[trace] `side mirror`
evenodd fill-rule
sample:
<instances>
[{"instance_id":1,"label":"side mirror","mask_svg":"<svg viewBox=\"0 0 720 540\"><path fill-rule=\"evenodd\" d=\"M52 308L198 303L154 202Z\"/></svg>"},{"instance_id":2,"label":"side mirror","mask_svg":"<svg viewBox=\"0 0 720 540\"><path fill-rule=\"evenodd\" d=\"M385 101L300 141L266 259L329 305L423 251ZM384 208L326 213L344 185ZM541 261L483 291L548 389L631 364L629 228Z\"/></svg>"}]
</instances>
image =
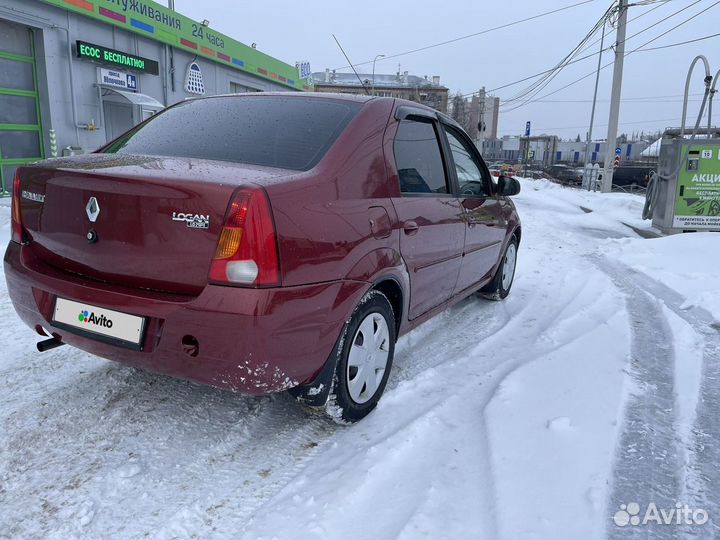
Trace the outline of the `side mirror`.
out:
<instances>
[{"instance_id":1,"label":"side mirror","mask_svg":"<svg viewBox=\"0 0 720 540\"><path fill-rule=\"evenodd\" d=\"M498 194L502 196L513 196L519 194L521 190L521 185L519 181L514 178L502 175L498 179Z\"/></svg>"}]
</instances>

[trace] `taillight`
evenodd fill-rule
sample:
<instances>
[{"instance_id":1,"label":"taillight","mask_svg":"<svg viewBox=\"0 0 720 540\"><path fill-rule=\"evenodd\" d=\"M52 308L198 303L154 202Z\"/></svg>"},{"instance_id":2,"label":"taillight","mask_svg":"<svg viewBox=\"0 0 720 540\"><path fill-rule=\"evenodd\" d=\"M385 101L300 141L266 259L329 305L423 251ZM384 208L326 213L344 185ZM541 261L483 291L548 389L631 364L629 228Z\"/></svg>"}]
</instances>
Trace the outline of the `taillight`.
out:
<instances>
[{"instance_id":1,"label":"taillight","mask_svg":"<svg viewBox=\"0 0 720 540\"><path fill-rule=\"evenodd\" d=\"M21 215L20 202L21 193L20 186L20 179L19 170L16 170L13 182L13 188L11 206L11 240L21 244L25 241Z\"/></svg>"},{"instance_id":2,"label":"taillight","mask_svg":"<svg viewBox=\"0 0 720 540\"><path fill-rule=\"evenodd\" d=\"M280 272L276 232L268 198L262 189L239 189L230 201L208 276L210 281L222 284L262 287L276 286L280 284Z\"/></svg>"}]
</instances>

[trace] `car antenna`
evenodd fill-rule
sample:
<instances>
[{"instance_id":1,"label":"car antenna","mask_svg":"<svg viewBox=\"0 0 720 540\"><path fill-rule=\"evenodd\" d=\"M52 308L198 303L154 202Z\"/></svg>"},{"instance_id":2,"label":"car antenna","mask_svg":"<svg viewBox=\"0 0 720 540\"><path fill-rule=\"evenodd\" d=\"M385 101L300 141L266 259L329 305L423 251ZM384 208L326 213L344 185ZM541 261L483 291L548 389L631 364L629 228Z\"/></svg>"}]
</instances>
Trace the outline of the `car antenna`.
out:
<instances>
[{"instance_id":1,"label":"car antenna","mask_svg":"<svg viewBox=\"0 0 720 540\"><path fill-rule=\"evenodd\" d=\"M350 66L358 79L364 90L367 95L370 95L370 93L358 74L350 60L334 34L331 34L347 61Z\"/></svg>"}]
</instances>

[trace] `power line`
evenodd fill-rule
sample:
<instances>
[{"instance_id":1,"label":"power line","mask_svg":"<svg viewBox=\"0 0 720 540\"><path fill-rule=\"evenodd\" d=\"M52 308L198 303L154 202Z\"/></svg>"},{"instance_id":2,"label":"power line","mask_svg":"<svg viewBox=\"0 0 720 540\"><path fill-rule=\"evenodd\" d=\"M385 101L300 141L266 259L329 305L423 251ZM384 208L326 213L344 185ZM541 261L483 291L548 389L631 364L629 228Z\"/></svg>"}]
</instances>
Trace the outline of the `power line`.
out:
<instances>
[{"instance_id":1,"label":"power line","mask_svg":"<svg viewBox=\"0 0 720 540\"><path fill-rule=\"evenodd\" d=\"M650 104L661 103L677 103L679 100L655 100L651 99L643 100L629 100L623 99L620 101L639 104L646 103ZM593 100L536 100L535 103L561 103L565 104L574 103L592 103ZM693 99L689 102L698 102L702 101L702 99ZM597 100L598 103L608 102L611 100Z\"/></svg>"},{"instance_id":2,"label":"power line","mask_svg":"<svg viewBox=\"0 0 720 540\"><path fill-rule=\"evenodd\" d=\"M675 95L649 96L639 96L622 98L622 101L639 102L647 101L650 102L675 102L678 100L669 100L669 98L680 98L684 97L684 94L677 94ZM539 99L535 102L556 103L589 103L594 101L590 99L570 100L541 100ZM698 96L703 96L705 93L690 93L689 97ZM610 100L596 100L599 102L607 102ZM694 101L701 101L701 99L691 100Z\"/></svg>"},{"instance_id":3,"label":"power line","mask_svg":"<svg viewBox=\"0 0 720 540\"><path fill-rule=\"evenodd\" d=\"M720 36L720 33L714 34L694 39L676 43L663 46L659 46L646 49L640 49L633 52L645 52L663 49L669 48L682 45L693 43L709 39Z\"/></svg>"},{"instance_id":4,"label":"power line","mask_svg":"<svg viewBox=\"0 0 720 540\"><path fill-rule=\"evenodd\" d=\"M659 122L680 122L681 118L665 118L663 119L659 119L640 121L626 122L622 122L618 125L628 125L649 124ZM537 131L547 130L548 131L555 130L578 129L582 129L587 128L587 124L582 126L574 126L552 127L547 127L533 128ZM517 130L507 130L516 133L524 133L525 129L519 129ZM596 127L607 127L607 124L602 124Z\"/></svg>"},{"instance_id":5,"label":"power line","mask_svg":"<svg viewBox=\"0 0 720 540\"><path fill-rule=\"evenodd\" d=\"M593 2L595 0L583 0L583 1L529 17L477 32L441 42L407 51L385 56L381 61L383 61L445 45L492 32L551 15L563 11ZM354 64L356 66L371 64L374 60L370 60ZM339 70L349 68L353 66L347 65L334 69Z\"/></svg>"},{"instance_id":6,"label":"power line","mask_svg":"<svg viewBox=\"0 0 720 540\"><path fill-rule=\"evenodd\" d=\"M720 3L720 0L711 5L680 23L666 32L652 39L629 52L626 57L636 52L646 52L643 47L661 38L702 14ZM580 82L596 73L596 70L589 73L569 83L554 91L544 95L540 99L544 99ZM535 102L538 100L529 100L523 103L506 110L503 112L511 112L524 106ZM715 34L701 38L694 39L689 42L695 42L716 37L716 33ZM686 42L680 42L662 47L667 48L686 44ZM604 65L599 69L604 69L614 64L611 62Z\"/></svg>"},{"instance_id":7,"label":"power line","mask_svg":"<svg viewBox=\"0 0 720 540\"><path fill-rule=\"evenodd\" d=\"M674 12L646 28L632 35L624 40L625 44L629 40L664 22L701 2L703 0L695 0L693 3ZM536 91L533 96L532 96L520 104L513 104L514 101L517 101L517 98L510 98L509 100L505 100L506 104L510 104L513 108L505 110L508 112L514 110L527 104L535 102L532 98L540 92ZM664 34L661 35L641 46L642 47L681 26L716 5L715 3L704 10L684 21ZM575 61L578 61L600 54L600 52L596 52ZM612 49L614 47L608 46L604 51ZM608 65L612 65L612 62L601 68L602 69ZM632 51L627 55L631 54L636 51ZM546 83L543 87L548 85ZM581 80L587 77L583 77Z\"/></svg>"},{"instance_id":8,"label":"power line","mask_svg":"<svg viewBox=\"0 0 720 540\"><path fill-rule=\"evenodd\" d=\"M489 90L486 92L492 92L512 86L554 71L558 68L558 64L554 67L534 74ZM598 51L576 59L566 63L565 66L574 64L597 55L601 53ZM632 19L628 22L634 21L661 7L670 0L665 0L657 6ZM582 48L580 52L589 48L600 41L599 39ZM477 91L462 95L464 97L468 97L477 93ZM603 20L607 19L610 8L601 18ZM683 9L689 8L703 0L697 0L692 4ZM643 32L639 32L626 39L631 39ZM613 48L611 45L601 51L604 52ZM670 16L673 16L682 11L681 9ZM597 24L593 28L596 32ZM571 52L568 56L572 55L572 50ZM634 4L637 5L645 5L643 4Z\"/></svg>"},{"instance_id":9,"label":"power line","mask_svg":"<svg viewBox=\"0 0 720 540\"><path fill-rule=\"evenodd\" d=\"M683 21L663 34L659 35L640 46L627 54L631 54L641 49L647 45L657 40L687 23L688 22L694 19L706 11L711 9L720 3L720 1L718 1L703 10Z\"/></svg>"},{"instance_id":10,"label":"power line","mask_svg":"<svg viewBox=\"0 0 720 540\"><path fill-rule=\"evenodd\" d=\"M557 69L557 66L534 74L489 90L486 92L490 93L512 86L554 71ZM694 6L702 0L696 0L696 1L682 9L677 11L651 26L627 38L626 41L633 38L654 26L680 13L684 10ZM571 65L600 54L600 52L598 51L576 59L564 65ZM652 9L631 20L636 20L661 6L666 2L663 3ZM468 97L477 93L477 91L462 95L464 97ZM613 46L609 46L602 51L604 52L613 48ZM593 44L598 43L600 40L596 40ZM589 46L584 48L586 49L590 47Z\"/></svg>"},{"instance_id":11,"label":"power line","mask_svg":"<svg viewBox=\"0 0 720 540\"><path fill-rule=\"evenodd\" d=\"M672 0L664 0L656 2L643 2L635 3L627 7L649 5L653 3L658 3L658 5L644 12L629 20L628 24L648 15L658 9L662 7ZM592 47L600 41L600 39L596 39L596 40L586 46L584 50L590 49ZM692 4L686 8L692 7Z\"/></svg>"},{"instance_id":12,"label":"power line","mask_svg":"<svg viewBox=\"0 0 720 540\"><path fill-rule=\"evenodd\" d=\"M634 6L645 5L649 5L653 3L658 3L658 5L650 9L631 19L629 22L635 21L651 13L671 0L645 0L645 1L633 4ZM611 45L597 52L595 52L568 62L557 70L558 74L563 68L600 54L613 48ZM603 24L607 24L610 20L612 16L616 11L616 7L612 4L601 19ZM601 37L581 47L577 54L586 51L602 40ZM556 70L557 66L550 70L528 77L522 80L527 80L546 73L551 72ZM651 28L652 26L628 38L628 40ZM596 33L598 29L597 25L593 30ZM518 98L511 98L510 101L516 101ZM509 85L503 87L511 86L517 83L512 83ZM542 86L545 87L549 84L547 83ZM540 89L534 94L536 96ZM522 94L526 96L529 92ZM697 3L702 0L698 0L694 3Z\"/></svg>"},{"instance_id":13,"label":"power line","mask_svg":"<svg viewBox=\"0 0 720 540\"><path fill-rule=\"evenodd\" d=\"M615 7L611 5L594 25L578 45L577 45L557 64L551 69L546 71L544 76L513 96L504 101L507 103L520 100L533 92L533 96L540 92L545 87L559 74L561 70L572 62L574 57L581 51L583 47L589 40L605 23Z\"/></svg>"}]
</instances>

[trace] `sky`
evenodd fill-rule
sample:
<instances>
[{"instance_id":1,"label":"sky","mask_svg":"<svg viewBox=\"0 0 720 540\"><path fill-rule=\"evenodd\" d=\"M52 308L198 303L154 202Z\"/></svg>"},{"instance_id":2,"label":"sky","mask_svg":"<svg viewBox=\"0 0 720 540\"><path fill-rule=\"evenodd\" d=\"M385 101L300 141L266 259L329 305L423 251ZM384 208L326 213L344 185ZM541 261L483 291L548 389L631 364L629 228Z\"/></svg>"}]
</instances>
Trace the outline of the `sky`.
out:
<instances>
[{"instance_id":1,"label":"sky","mask_svg":"<svg viewBox=\"0 0 720 540\"><path fill-rule=\"evenodd\" d=\"M434 2L366 0L362 2L294 1L237 2L232 0L176 0L175 9L196 20L209 19L210 27L244 43L256 43L259 50L292 64L298 61L309 61L314 72L327 68L351 71L331 35L335 34L353 63L362 64L381 54L389 56L451 40L576 4L583 0L507 0L495 4L481 0L449 0ZM451 94L476 92L482 85L489 91L553 67L578 45L610 6L612 0L590 0L583 4L526 22L391 59L377 59L376 73L395 73L398 69L420 76L438 75ZM713 75L720 69L720 35L710 39L680 46L630 54L625 57L619 132L655 131L680 124L685 81L691 61L697 54L707 55ZM567 138L586 135L590 119L600 36L599 31L579 57L593 55L563 69L531 103L508 102L534 80L491 92L500 98L499 135L523 134L526 121L532 121L532 134L548 133ZM647 48L662 46L720 33L720 0L630 0L627 30L627 53L657 37ZM601 70L593 139L606 138L613 65ZM696 115L702 98L704 70L696 69L691 88L690 112ZM605 48L616 40L615 28L606 26ZM603 54L602 65L611 63L614 55L610 49ZM372 72L372 63L357 66L359 71ZM586 79L559 91L561 87L591 73Z\"/></svg>"}]
</instances>

